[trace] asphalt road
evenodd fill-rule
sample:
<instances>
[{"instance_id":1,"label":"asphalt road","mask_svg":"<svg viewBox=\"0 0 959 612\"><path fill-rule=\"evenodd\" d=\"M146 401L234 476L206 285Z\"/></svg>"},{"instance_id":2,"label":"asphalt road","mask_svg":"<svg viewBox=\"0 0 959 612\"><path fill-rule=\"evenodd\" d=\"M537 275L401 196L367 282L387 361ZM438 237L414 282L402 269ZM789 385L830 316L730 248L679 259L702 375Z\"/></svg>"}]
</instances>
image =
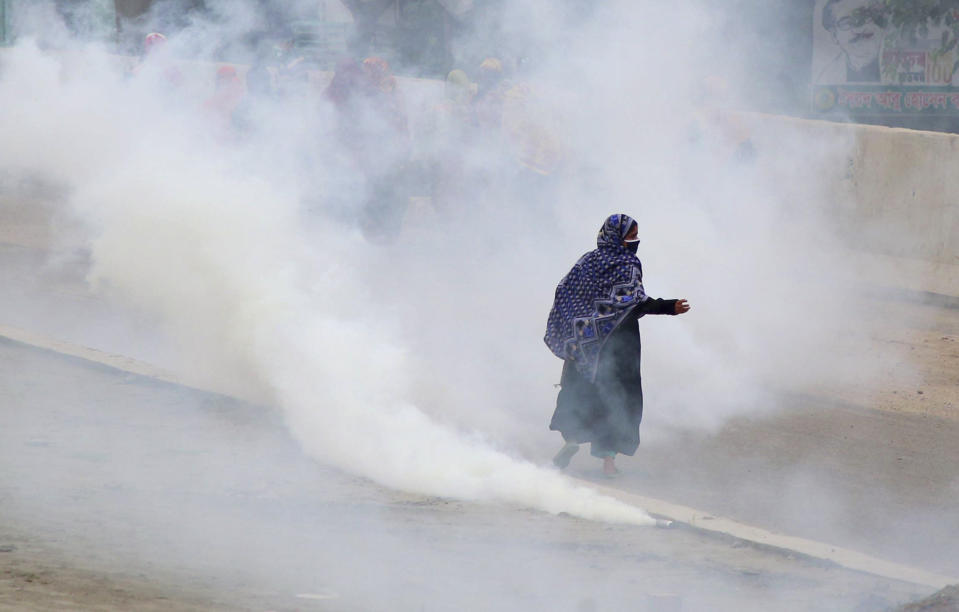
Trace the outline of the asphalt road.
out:
<instances>
[{"instance_id":1,"label":"asphalt road","mask_svg":"<svg viewBox=\"0 0 959 612\"><path fill-rule=\"evenodd\" d=\"M635 458L620 460L624 473L614 486L642 495L668 500L778 532L837 545L951 576L959 575L959 422L925 415L883 412L812 396L781 396L779 410L767 417L733 420L716 434L685 432L641 447ZM598 465L587 457L577 457L571 472L586 478L597 477Z\"/></svg>"},{"instance_id":2,"label":"asphalt road","mask_svg":"<svg viewBox=\"0 0 959 612\"><path fill-rule=\"evenodd\" d=\"M642 610L880 610L928 594L930 589L858 573L686 529L662 530L603 525L518 508L480 505L396 493L314 462L289 438L280 415L270 408L164 383L7 341L0 344L0 610L80 609L419 610L475 609ZM882 412L814 390L805 396L778 394L766 416L731 421L718 433L679 432L646 440L635 458L620 460L623 478L602 484L695 507L775 531L835 544L949 575L959 574L959 465L958 422L914 410ZM67 266L46 267L47 254L35 248L0 244L0 322L108 350L112 339L126 340L144 323L103 311ZM937 367L937 389L949 391L954 370L933 351L927 359ZM572 476L598 477L597 465L583 452L573 460ZM948 338L959 336L959 325L951 318L934 330Z\"/></svg>"},{"instance_id":3,"label":"asphalt road","mask_svg":"<svg viewBox=\"0 0 959 612\"><path fill-rule=\"evenodd\" d=\"M690 530L612 526L511 507L487 506L395 493L313 462L287 435L280 416L267 408L156 381L8 341L0 341L0 509L0 608L43 610L69 607L82 609L417 610L482 609L513 610L880 610L928 593L930 589L862 574Z\"/></svg>"}]
</instances>

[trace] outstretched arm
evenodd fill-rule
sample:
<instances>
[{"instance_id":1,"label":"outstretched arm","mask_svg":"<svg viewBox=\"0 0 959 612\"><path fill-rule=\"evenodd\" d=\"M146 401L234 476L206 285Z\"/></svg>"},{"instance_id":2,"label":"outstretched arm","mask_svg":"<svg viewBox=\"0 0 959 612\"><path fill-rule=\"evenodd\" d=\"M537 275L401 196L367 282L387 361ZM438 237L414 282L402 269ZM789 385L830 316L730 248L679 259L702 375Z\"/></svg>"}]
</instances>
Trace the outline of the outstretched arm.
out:
<instances>
[{"instance_id":1,"label":"outstretched arm","mask_svg":"<svg viewBox=\"0 0 959 612\"><path fill-rule=\"evenodd\" d=\"M636 307L639 314L651 314L674 315L682 314L689 311L690 307L686 299L670 299L672 300L648 298Z\"/></svg>"}]
</instances>

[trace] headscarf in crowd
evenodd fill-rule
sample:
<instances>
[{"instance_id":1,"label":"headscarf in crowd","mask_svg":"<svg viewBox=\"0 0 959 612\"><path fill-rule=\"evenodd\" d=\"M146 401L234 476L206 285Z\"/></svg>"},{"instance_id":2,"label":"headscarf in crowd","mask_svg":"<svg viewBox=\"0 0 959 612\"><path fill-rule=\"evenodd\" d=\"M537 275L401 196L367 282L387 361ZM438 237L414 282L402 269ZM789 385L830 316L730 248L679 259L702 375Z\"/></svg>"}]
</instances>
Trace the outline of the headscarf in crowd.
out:
<instances>
[{"instance_id":1,"label":"headscarf in crowd","mask_svg":"<svg viewBox=\"0 0 959 612\"><path fill-rule=\"evenodd\" d=\"M151 32L144 37L143 44L143 52L138 62L131 69L131 75L138 76L145 74L150 74L154 77L163 76L156 82L177 88L183 84L183 75L171 59L166 35L156 32ZM149 63L151 67L147 68Z\"/></svg>"},{"instance_id":2,"label":"headscarf in crowd","mask_svg":"<svg viewBox=\"0 0 959 612\"><path fill-rule=\"evenodd\" d=\"M350 153L358 167L368 175L388 173L397 165L405 163L410 154L410 138L405 110L388 63L381 58L371 57L359 64L352 59L346 58L339 60L333 78L323 94L335 110L335 133L340 145Z\"/></svg>"},{"instance_id":3,"label":"headscarf in crowd","mask_svg":"<svg viewBox=\"0 0 959 612\"><path fill-rule=\"evenodd\" d=\"M478 93L480 96L484 96L495 88L505 77L502 62L496 58L491 57L483 60L479 67L477 79Z\"/></svg>"},{"instance_id":4,"label":"headscarf in crowd","mask_svg":"<svg viewBox=\"0 0 959 612\"><path fill-rule=\"evenodd\" d=\"M371 94L369 100L372 111L395 133L402 136L404 143L402 148L407 148L409 138L407 116L396 87L396 80L387 61L378 57L368 57L363 62L363 69L368 78L371 89Z\"/></svg>"},{"instance_id":5,"label":"headscarf in crowd","mask_svg":"<svg viewBox=\"0 0 959 612\"><path fill-rule=\"evenodd\" d=\"M465 71L458 69L454 69L448 73L445 83L444 92L447 99L458 104L468 104L474 95L475 85L469 81L468 76Z\"/></svg>"},{"instance_id":6,"label":"headscarf in crowd","mask_svg":"<svg viewBox=\"0 0 959 612\"><path fill-rule=\"evenodd\" d=\"M232 132L234 113L244 96L244 86L233 66L221 66L216 70L214 92L204 103L203 107L210 121L213 132L220 139L228 140L233 136Z\"/></svg>"},{"instance_id":7,"label":"headscarf in crowd","mask_svg":"<svg viewBox=\"0 0 959 612\"><path fill-rule=\"evenodd\" d=\"M368 57L363 62L363 68L369 77L373 86L380 91L388 93L393 92L395 88L395 79L392 74L389 64L385 59L378 57Z\"/></svg>"},{"instance_id":8,"label":"headscarf in crowd","mask_svg":"<svg viewBox=\"0 0 959 612\"><path fill-rule=\"evenodd\" d=\"M642 270L640 261L622 242L637 221L624 214L614 214L607 218L597 237L597 248L581 257L559 284L555 292L554 303L549 315L546 334L544 340L554 354L563 360L572 360L579 371L590 380L594 381L602 348L608 338L635 306L647 299L642 283Z\"/></svg>"},{"instance_id":9,"label":"headscarf in crowd","mask_svg":"<svg viewBox=\"0 0 959 612\"><path fill-rule=\"evenodd\" d=\"M166 36L161 33L155 32L151 32L144 37L143 48L144 55L148 55L159 49L163 48L167 41Z\"/></svg>"},{"instance_id":10,"label":"headscarf in crowd","mask_svg":"<svg viewBox=\"0 0 959 612\"><path fill-rule=\"evenodd\" d=\"M474 102L478 124L485 129L498 130L502 127L504 101L506 93L511 86L505 75L502 64L497 58L486 58L480 65L477 74L477 90Z\"/></svg>"},{"instance_id":11,"label":"headscarf in crowd","mask_svg":"<svg viewBox=\"0 0 959 612\"><path fill-rule=\"evenodd\" d=\"M215 77L214 94L206 101L205 106L208 110L225 115L231 114L244 95L244 87L234 66L220 66L216 71Z\"/></svg>"},{"instance_id":12,"label":"headscarf in crowd","mask_svg":"<svg viewBox=\"0 0 959 612\"><path fill-rule=\"evenodd\" d=\"M351 58L342 58L337 63L333 77L323 94L339 109L354 101L357 96L366 95L368 88L368 78L359 64Z\"/></svg>"}]
</instances>

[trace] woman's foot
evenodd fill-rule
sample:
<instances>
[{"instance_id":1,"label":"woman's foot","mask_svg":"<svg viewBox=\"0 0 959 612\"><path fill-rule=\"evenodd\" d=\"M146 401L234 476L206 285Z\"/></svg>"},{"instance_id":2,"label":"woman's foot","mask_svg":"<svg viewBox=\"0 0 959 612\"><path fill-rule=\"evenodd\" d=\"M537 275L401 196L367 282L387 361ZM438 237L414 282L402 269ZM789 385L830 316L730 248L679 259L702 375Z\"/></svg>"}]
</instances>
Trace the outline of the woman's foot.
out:
<instances>
[{"instance_id":1,"label":"woman's foot","mask_svg":"<svg viewBox=\"0 0 959 612\"><path fill-rule=\"evenodd\" d=\"M615 465L615 456L604 457L603 469L603 473L605 477L610 478L614 478L620 475L621 473Z\"/></svg>"},{"instance_id":2,"label":"woman's foot","mask_svg":"<svg viewBox=\"0 0 959 612\"><path fill-rule=\"evenodd\" d=\"M554 456L553 461L554 465L560 469L564 469L569 465L571 458L579 451L579 445L571 442L566 442L559 452Z\"/></svg>"}]
</instances>

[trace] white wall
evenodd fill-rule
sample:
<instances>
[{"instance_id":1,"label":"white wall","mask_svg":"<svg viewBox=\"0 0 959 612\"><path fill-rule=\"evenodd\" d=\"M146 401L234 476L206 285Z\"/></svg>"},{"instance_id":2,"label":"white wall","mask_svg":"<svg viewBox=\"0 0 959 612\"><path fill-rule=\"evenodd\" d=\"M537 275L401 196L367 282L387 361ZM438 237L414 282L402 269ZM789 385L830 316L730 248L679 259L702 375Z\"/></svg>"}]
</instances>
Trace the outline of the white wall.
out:
<instances>
[{"instance_id":1,"label":"white wall","mask_svg":"<svg viewBox=\"0 0 959 612\"><path fill-rule=\"evenodd\" d=\"M741 116L749 125L759 154L789 145L784 140L797 134L834 151L838 155L816 156L819 164L831 163L813 170L826 187L824 201L796 202L792 205L816 207L831 223L849 249L848 256L860 263L868 282L959 296L959 135L855 124L848 124L755 114ZM808 162L800 158L793 161L799 171Z\"/></svg>"}]
</instances>

